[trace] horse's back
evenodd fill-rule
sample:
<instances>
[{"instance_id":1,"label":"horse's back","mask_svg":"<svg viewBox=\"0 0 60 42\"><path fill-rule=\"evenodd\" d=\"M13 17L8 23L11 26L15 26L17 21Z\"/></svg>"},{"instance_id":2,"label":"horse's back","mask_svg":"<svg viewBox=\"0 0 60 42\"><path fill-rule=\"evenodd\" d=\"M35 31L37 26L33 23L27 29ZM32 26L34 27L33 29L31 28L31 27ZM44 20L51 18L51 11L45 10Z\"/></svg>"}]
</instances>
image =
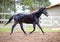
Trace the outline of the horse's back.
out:
<instances>
[{"instance_id":1,"label":"horse's back","mask_svg":"<svg viewBox=\"0 0 60 42\"><path fill-rule=\"evenodd\" d=\"M14 17L15 20L19 22L28 23L33 23L34 19L34 16L31 14L26 14L18 13L20 14L16 14Z\"/></svg>"}]
</instances>

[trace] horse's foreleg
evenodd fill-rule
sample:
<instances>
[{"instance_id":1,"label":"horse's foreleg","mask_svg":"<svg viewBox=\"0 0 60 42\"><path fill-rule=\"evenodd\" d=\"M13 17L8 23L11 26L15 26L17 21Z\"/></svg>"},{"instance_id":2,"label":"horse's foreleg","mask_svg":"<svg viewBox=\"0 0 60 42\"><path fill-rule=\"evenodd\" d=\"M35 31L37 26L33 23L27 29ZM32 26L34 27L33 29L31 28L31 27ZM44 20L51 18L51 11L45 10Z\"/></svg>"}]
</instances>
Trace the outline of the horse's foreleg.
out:
<instances>
[{"instance_id":1,"label":"horse's foreleg","mask_svg":"<svg viewBox=\"0 0 60 42\"><path fill-rule=\"evenodd\" d=\"M43 34L44 32L41 27L39 23L37 25L41 30Z\"/></svg>"},{"instance_id":2,"label":"horse's foreleg","mask_svg":"<svg viewBox=\"0 0 60 42\"><path fill-rule=\"evenodd\" d=\"M32 30L29 34L33 33L35 31L35 27L36 25L37 24L33 23L33 32Z\"/></svg>"},{"instance_id":3,"label":"horse's foreleg","mask_svg":"<svg viewBox=\"0 0 60 42\"><path fill-rule=\"evenodd\" d=\"M22 23L20 23L21 29L24 33L25 34L27 33L24 31Z\"/></svg>"}]
</instances>

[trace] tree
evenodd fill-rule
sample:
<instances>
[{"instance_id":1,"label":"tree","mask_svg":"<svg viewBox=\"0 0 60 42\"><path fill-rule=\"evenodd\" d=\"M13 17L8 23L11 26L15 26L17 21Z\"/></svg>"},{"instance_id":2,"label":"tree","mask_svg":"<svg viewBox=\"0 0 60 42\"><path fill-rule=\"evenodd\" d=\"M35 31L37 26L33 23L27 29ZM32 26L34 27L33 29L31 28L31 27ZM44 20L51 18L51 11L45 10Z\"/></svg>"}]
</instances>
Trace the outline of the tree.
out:
<instances>
[{"instance_id":1,"label":"tree","mask_svg":"<svg viewBox=\"0 0 60 42\"><path fill-rule=\"evenodd\" d=\"M0 12L8 12L8 13L12 11L16 12L14 11L16 11L15 4L15 0L0 0Z\"/></svg>"},{"instance_id":2,"label":"tree","mask_svg":"<svg viewBox=\"0 0 60 42\"><path fill-rule=\"evenodd\" d=\"M35 10L40 7L42 6L46 6L45 7L50 5L50 4L49 0L18 0L20 4L20 5L24 5L23 9L25 6L29 6L31 11Z\"/></svg>"},{"instance_id":3,"label":"tree","mask_svg":"<svg viewBox=\"0 0 60 42\"><path fill-rule=\"evenodd\" d=\"M49 0L37 0L39 4L39 6L45 6L45 7L50 5L51 3L50 4Z\"/></svg>"},{"instance_id":4,"label":"tree","mask_svg":"<svg viewBox=\"0 0 60 42\"><path fill-rule=\"evenodd\" d=\"M10 11L16 12L16 4L21 6L22 4L23 6L23 10L25 10L25 7L28 6L30 6L27 8L31 10L32 11L33 11L42 6L49 6L50 4L49 0L0 0L0 12L9 12L7 13L12 12Z\"/></svg>"},{"instance_id":5,"label":"tree","mask_svg":"<svg viewBox=\"0 0 60 42\"><path fill-rule=\"evenodd\" d=\"M33 6L34 2L31 0L22 0L21 5L24 5L23 8L26 6L29 6L31 11L33 11Z\"/></svg>"}]
</instances>

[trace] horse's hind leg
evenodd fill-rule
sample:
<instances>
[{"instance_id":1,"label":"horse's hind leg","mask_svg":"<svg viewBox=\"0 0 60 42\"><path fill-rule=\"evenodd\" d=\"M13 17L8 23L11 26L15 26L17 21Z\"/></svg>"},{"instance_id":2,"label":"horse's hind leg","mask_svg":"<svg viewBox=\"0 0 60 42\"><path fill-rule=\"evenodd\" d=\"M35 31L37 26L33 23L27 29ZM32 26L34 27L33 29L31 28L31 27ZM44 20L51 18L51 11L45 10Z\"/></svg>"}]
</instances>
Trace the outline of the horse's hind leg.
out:
<instances>
[{"instance_id":1,"label":"horse's hind leg","mask_svg":"<svg viewBox=\"0 0 60 42\"><path fill-rule=\"evenodd\" d=\"M24 31L22 23L20 23L21 29L24 33L25 34L27 33Z\"/></svg>"},{"instance_id":2,"label":"horse's hind leg","mask_svg":"<svg viewBox=\"0 0 60 42\"><path fill-rule=\"evenodd\" d=\"M14 23L14 25L12 27L10 35L13 33L14 27L15 27L17 23Z\"/></svg>"},{"instance_id":3,"label":"horse's hind leg","mask_svg":"<svg viewBox=\"0 0 60 42\"><path fill-rule=\"evenodd\" d=\"M15 23L12 27L10 35L13 33L14 28L16 25Z\"/></svg>"},{"instance_id":4,"label":"horse's hind leg","mask_svg":"<svg viewBox=\"0 0 60 42\"><path fill-rule=\"evenodd\" d=\"M35 27L36 25L37 24L33 23L33 32L32 30L29 34L33 33L35 31Z\"/></svg>"}]
</instances>

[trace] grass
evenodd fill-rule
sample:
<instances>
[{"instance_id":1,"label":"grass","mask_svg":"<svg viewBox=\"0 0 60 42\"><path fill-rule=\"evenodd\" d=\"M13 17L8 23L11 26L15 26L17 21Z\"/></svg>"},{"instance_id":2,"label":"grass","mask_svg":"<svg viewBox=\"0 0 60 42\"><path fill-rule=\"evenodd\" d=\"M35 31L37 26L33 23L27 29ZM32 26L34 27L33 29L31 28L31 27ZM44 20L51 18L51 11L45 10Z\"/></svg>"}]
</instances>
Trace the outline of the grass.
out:
<instances>
[{"instance_id":1,"label":"grass","mask_svg":"<svg viewBox=\"0 0 60 42\"><path fill-rule=\"evenodd\" d=\"M0 27L0 32L10 32L11 30L11 28L6 27ZM50 28L45 27L43 30L45 32L60 32L60 28L59 30L53 30ZM23 29L25 29L25 31L29 32L33 30L33 28L29 27ZM18 29L16 29L16 27L14 31L21 32L22 32L20 28ZM36 28L35 32L40 32L42 31L38 28ZM0 26L4 25L2 24L0 25Z\"/></svg>"},{"instance_id":2,"label":"grass","mask_svg":"<svg viewBox=\"0 0 60 42\"><path fill-rule=\"evenodd\" d=\"M43 31L46 32L60 32L60 30L53 30L49 28L44 28ZM0 32L10 32L11 30L11 28L0 28ZM29 32L33 30L33 28L25 28L25 31ZM34 31L36 32L40 32L42 31L38 28ZM17 29L13 31L20 32L22 31L20 29Z\"/></svg>"},{"instance_id":3,"label":"grass","mask_svg":"<svg viewBox=\"0 0 60 42\"><path fill-rule=\"evenodd\" d=\"M0 32L10 32L10 28L0 28Z\"/></svg>"},{"instance_id":4,"label":"grass","mask_svg":"<svg viewBox=\"0 0 60 42\"><path fill-rule=\"evenodd\" d=\"M43 30L46 32L60 32L60 30L53 30L49 28L44 28Z\"/></svg>"}]
</instances>

